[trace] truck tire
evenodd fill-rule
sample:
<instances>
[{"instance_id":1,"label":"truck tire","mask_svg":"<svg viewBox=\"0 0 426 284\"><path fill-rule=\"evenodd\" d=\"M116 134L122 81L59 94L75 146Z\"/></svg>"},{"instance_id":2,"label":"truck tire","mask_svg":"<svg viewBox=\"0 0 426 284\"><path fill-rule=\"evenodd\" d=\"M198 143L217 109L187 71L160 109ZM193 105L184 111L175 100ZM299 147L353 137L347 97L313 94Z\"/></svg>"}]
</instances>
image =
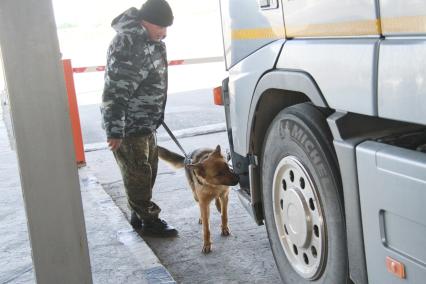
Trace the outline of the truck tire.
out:
<instances>
[{"instance_id":1,"label":"truck tire","mask_svg":"<svg viewBox=\"0 0 426 284\"><path fill-rule=\"evenodd\" d=\"M282 279L284 283L312 283L337 284L348 283L348 269L346 236L341 181L336 157L332 144L332 137L326 122L325 114L309 103L302 103L282 110L276 117L268 129L264 143L261 161L262 179L262 192L265 221L269 239L276 263Z\"/></svg>"}]
</instances>

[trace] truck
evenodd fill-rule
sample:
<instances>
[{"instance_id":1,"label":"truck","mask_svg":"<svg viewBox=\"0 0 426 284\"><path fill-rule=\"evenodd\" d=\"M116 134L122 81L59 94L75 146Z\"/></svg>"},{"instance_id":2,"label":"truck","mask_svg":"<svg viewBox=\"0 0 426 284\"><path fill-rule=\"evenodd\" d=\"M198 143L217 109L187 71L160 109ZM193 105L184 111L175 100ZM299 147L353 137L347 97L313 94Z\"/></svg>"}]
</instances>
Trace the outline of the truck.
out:
<instances>
[{"instance_id":1,"label":"truck","mask_svg":"<svg viewBox=\"0 0 426 284\"><path fill-rule=\"evenodd\" d=\"M224 106L230 153L234 170L240 177L238 196L257 224L265 224L277 268L284 283L321 283L328 284L357 283L425 283L426 275L426 0L220 0L224 55L228 76L221 84L218 101Z\"/></svg>"}]
</instances>

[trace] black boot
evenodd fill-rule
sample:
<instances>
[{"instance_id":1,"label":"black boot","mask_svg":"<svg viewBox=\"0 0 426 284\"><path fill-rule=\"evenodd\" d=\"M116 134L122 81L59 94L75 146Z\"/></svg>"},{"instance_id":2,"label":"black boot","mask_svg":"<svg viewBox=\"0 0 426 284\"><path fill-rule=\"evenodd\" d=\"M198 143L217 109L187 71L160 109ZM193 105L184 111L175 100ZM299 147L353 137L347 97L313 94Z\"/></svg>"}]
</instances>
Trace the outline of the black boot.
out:
<instances>
[{"instance_id":1,"label":"black boot","mask_svg":"<svg viewBox=\"0 0 426 284\"><path fill-rule=\"evenodd\" d=\"M178 232L175 228L169 225L163 220L156 218L158 219L143 220L142 224L142 228L140 232L142 235L154 237L173 237L177 236Z\"/></svg>"},{"instance_id":2,"label":"black boot","mask_svg":"<svg viewBox=\"0 0 426 284\"><path fill-rule=\"evenodd\" d=\"M137 215L135 211L132 211L131 214L130 222L131 226L135 229L140 229L142 226L142 222L138 216Z\"/></svg>"}]
</instances>

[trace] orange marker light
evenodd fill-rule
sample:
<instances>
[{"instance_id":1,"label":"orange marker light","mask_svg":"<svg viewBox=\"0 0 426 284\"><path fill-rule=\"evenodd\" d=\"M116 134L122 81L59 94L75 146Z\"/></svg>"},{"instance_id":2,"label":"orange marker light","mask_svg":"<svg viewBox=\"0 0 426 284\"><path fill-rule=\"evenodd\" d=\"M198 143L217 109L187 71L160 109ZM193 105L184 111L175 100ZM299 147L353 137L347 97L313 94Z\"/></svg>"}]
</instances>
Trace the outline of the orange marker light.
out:
<instances>
[{"instance_id":1,"label":"orange marker light","mask_svg":"<svg viewBox=\"0 0 426 284\"><path fill-rule=\"evenodd\" d=\"M215 104L218 105L223 105L222 94L222 87L220 86L221 87L217 87L213 89L214 101Z\"/></svg>"},{"instance_id":2,"label":"orange marker light","mask_svg":"<svg viewBox=\"0 0 426 284\"><path fill-rule=\"evenodd\" d=\"M404 264L389 257L389 256L387 257L386 258L386 265L388 272L401 279L403 279L406 277L405 273L405 269Z\"/></svg>"}]
</instances>

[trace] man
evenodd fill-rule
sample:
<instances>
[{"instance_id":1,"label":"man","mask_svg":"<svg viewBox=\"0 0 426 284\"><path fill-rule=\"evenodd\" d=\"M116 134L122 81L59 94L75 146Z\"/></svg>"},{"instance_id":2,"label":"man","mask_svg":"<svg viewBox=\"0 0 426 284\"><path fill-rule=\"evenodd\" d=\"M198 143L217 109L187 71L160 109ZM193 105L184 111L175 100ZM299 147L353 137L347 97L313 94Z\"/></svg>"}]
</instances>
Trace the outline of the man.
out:
<instances>
[{"instance_id":1,"label":"man","mask_svg":"<svg viewBox=\"0 0 426 284\"><path fill-rule=\"evenodd\" d=\"M131 223L134 228L141 229L142 234L161 237L177 236L178 231L159 218L160 209L152 200L152 189L157 175L158 155L156 140L156 131L163 119L167 93L167 62L165 45L162 41L167 33L167 27L173 24L173 15L169 4L164 0L147 0L140 9L130 8L113 20L112 26L117 32L108 49L102 109L103 121L109 147L113 152L121 172L131 213Z\"/></svg>"}]
</instances>

